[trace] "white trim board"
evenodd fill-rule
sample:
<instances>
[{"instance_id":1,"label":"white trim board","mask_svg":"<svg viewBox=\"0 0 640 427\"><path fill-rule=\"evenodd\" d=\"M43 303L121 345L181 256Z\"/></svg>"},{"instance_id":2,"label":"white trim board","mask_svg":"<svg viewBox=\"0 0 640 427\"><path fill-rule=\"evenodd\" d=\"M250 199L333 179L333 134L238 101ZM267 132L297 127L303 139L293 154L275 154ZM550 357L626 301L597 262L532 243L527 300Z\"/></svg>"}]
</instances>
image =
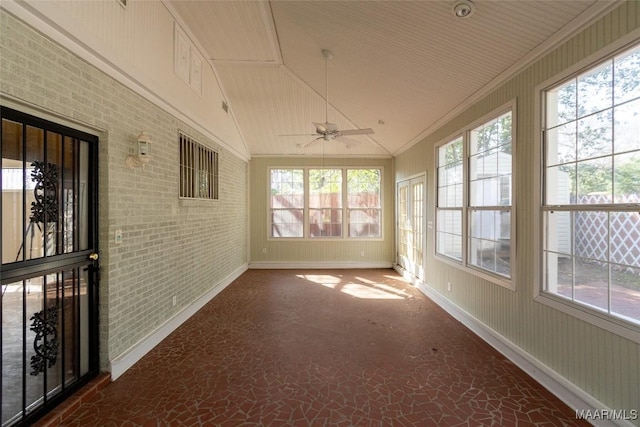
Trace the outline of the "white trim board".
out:
<instances>
[{"instance_id":1,"label":"white trim board","mask_svg":"<svg viewBox=\"0 0 640 427\"><path fill-rule=\"evenodd\" d=\"M392 262L251 262L249 265L249 269L369 269L392 268Z\"/></svg>"},{"instance_id":2,"label":"white trim board","mask_svg":"<svg viewBox=\"0 0 640 427\"><path fill-rule=\"evenodd\" d=\"M604 404L583 390L507 339L452 302L434 289L425 284L420 284L416 287L424 294L453 317L464 325L552 393L573 410L604 410L613 411ZM618 426L631 427L635 426L630 421L620 420L595 419L587 420L596 426Z\"/></svg>"},{"instance_id":3,"label":"white trim board","mask_svg":"<svg viewBox=\"0 0 640 427\"><path fill-rule=\"evenodd\" d=\"M184 308L125 352L110 361L111 380L114 381L123 374L151 350L180 326L248 269L248 265L245 263L219 282L211 289L191 304Z\"/></svg>"}]
</instances>

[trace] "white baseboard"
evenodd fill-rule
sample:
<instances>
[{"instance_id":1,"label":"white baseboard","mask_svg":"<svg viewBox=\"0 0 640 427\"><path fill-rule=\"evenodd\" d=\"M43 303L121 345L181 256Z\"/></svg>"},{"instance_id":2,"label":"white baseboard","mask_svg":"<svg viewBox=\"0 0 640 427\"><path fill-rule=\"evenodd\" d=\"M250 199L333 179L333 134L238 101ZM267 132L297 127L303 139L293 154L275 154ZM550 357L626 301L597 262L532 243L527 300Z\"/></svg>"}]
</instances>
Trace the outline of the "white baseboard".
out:
<instances>
[{"instance_id":1,"label":"white baseboard","mask_svg":"<svg viewBox=\"0 0 640 427\"><path fill-rule=\"evenodd\" d=\"M184 308L125 352L110 361L111 380L114 381L138 361L146 354L187 320L249 268L246 262L222 280L190 305Z\"/></svg>"},{"instance_id":2,"label":"white baseboard","mask_svg":"<svg viewBox=\"0 0 640 427\"><path fill-rule=\"evenodd\" d=\"M420 279L415 276L398 264L393 264L393 269L406 280L414 286L418 288L420 288L420 286L425 286L425 283Z\"/></svg>"},{"instance_id":3,"label":"white baseboard","mask_svg":"<svg viewBox=\"0 0 640 427\"><path fill-rule=\"evenodd\" d=\"M387 262L251 262L249 265L249 269L366 269L391 268L393 263Z\"/></svg>"},{"instance_id":4,"label":"white baseboard","mask_svg":"<svg viewBox=\"0 0 640 427\"><path fill-rule=\"evenodd\" d=\"M612 410L589 394L501 335L456 305L436 290L423 283L416 286L419 290L442 308L454 318L459 321L551 392L573 410L608 411ZM631 427L635 425L626 420L590 419L589 422L596 426L620 426Z\"/></svg>"}]
</instances>

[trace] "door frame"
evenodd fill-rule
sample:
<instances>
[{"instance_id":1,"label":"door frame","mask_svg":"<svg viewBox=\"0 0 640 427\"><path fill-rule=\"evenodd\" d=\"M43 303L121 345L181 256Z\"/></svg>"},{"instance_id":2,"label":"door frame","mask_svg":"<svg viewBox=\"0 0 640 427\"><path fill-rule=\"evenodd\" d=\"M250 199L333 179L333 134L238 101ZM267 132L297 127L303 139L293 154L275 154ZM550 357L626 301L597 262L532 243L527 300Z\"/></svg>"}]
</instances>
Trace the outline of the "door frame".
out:
<instances>
[{"instance_id":1,"label":"door frame","mask_svg":"<svg viewBox=\"0 0 640 427\"><path fill-rule=\"evenodd\" d=\"M395 264L404 272L410 274L411 278L426 282L427 235L427 172L422 172L410 176L396 182L396 201L395 205L396 217L395 261ZM423 277L416 276L415 268L409 269L401 263L399 251L399 245L401 237L401 233L399 213L399 191L402 186L407 186L408 190L408 216L411 221L412 219L413 193L412 191L413 185L421 181L423 187L422 196L423 200L422 213L422 259L420 265ZM414 229L412 222L412 230Z\"/></svg>"},{"instance_id":2,"label":"door frame","mask_svg":"<svg viewBox=\"0 0 640 427\"><path fill-rule=\"evenodd\" d=\"M23 412L20 418L14 421L21 425L30 424L43 416L99 374L99 264L97 259L90 259L89 255L99 253L99 206L98 197L99 181L98 166L99 136L76 128L71 124L61 124L0 104L0 118L21 123L25 126L32 126L87 142L88 157L87 178L87 207L89 211L87 217L88 249L52 256L0 264L0 278L2 284L10 283L65 270L86 267L88 280L87 286L88 320L87 331L89 336L88 343L88 371L84 374L79 373L73 384L66 386L62 380L62 391L51 396L43 393L43 404L27 413ZM0 243L0 261L2 258L2 247ZM0 198L0 212L2 212L2 198ZM0 319L2 316L2 304L0 304ZM60 122L67 122L61 117ZM0 119L0 129L2 129L2 123ZM0 345L3 340L0 335ZM23 141L25 148L27 141Z\"/></svg>"}]
</instances>

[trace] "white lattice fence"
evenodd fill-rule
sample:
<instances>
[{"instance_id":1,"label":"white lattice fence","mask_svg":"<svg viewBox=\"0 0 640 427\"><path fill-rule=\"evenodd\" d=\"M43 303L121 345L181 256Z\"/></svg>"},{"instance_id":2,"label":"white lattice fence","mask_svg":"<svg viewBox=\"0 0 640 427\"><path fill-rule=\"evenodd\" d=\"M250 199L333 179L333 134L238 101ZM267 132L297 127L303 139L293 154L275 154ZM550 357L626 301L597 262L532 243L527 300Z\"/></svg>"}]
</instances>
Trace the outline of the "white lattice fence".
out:
<instances>
[{"instance_id":1,"label":"white lattice fence","mask_svg":"<svg viewBox=\"0 0 640 427\"><path fill-rule=\"evenodd\" d=\"M636 267L640 267L640 212L598 212L584 211L576 213L575 222L575 255L582 257L604 261L609 260L613 263ZM579 200L579 204L603 204L610 203L610 197L603 195L586 195ZM640 193L619 198L616 202L623 203L640 203ZM610 238L610 246L607 244ZM635 271L628 268L630 272Z\"/></svg>"}]
</instances>

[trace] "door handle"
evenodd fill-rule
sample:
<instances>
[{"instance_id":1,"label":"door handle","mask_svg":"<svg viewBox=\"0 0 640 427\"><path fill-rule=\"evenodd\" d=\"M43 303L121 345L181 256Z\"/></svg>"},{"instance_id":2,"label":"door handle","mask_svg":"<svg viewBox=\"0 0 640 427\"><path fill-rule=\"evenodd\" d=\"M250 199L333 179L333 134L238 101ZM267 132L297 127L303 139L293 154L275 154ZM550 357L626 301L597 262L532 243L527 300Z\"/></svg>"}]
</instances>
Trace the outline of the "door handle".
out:
<instances>
[{"instance_id":1,"label":"door handle","mask_svg":"<svg viewBox=\"0 0 640 427\"><path fill-rule=\"evenodd\" d=\"M99 258L99 254L97 253L90 253L87 258L90 260L95 261L97 261Z\"/></svg>"}]
</instances>

